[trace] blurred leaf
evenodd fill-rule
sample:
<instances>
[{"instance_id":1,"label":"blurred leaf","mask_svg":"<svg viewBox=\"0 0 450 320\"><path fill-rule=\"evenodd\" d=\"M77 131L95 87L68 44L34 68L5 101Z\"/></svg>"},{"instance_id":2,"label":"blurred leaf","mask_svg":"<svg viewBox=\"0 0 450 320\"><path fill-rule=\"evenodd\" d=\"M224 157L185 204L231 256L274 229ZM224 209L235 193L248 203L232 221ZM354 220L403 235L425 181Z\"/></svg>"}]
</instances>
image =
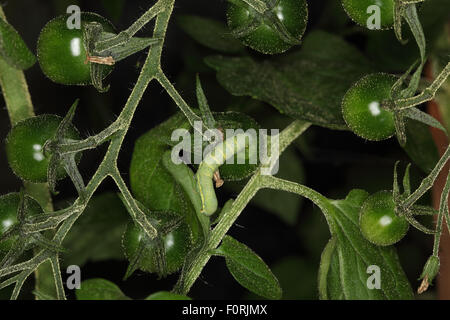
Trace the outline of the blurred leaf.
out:
<instances>
[{"instance_id":1,"label":"blurred leaf","mask_svg":"<svg viewBox=\"0 0 450 320\"><path fill-rule=\"evenodd\" d=\"M125 3L125 1L123 0L102 0L102 4L105 8L108 13L112 18L115 22L119 21L122 15Z\"/></svg>"},{"instance_id":2,"label":"blurred leaf","mask_svg":"<svg viewBox=\"0 0 450 320\"><path fill-rule=\"evenodd\" d=\"M319 282L320 298L325 299L339 299L354 300L359 299L382 300L413 299L412 289L400 264L395 247L391 246L387 247L376 246L365 239L362 235L359 228L359 209L369 194L362 190L352 190L345 200L330 200L329 214L331 215L328 222L331 228L332 238L323 251L319 273ZM376 266L380 268L381 289L369 289L366 282L372 273L367 273L368 266Z\"/></svg>"},{"instance_id":3,"label":"blurred leaf","mask_svg":"<svg viewBox=\"0 0 450 320\"><path fill-rule=\"evenodd\" d=\"M272 266L272 270L279 281L283 291L283 295L282 299L287 300L317 299L317 267L310 261L293 256L294 257L286 257Z\"/></svg>"},{"instance_id":4,"label":"blurred leaf","mask_svg":"<svg viewBox=\"0 0 450 320\"><path fill-rule=\"evenodd\" d=\"M285 222L290 225L294 225L297 220L303 200L303 198L291 193L277 191L275 190L264 189L259 191L251 201L251 203L261 208L277 215ZM276 176L280 178L286 179L303 184L305 180L305 175L302 162L300 158L293 147L289 147L283 154L280 160L279 172Z\"/></svg>"},{"instance_id":5,"label":"blurred leaf","mask_svg":"<svg viewBox=\"0 0 450 320\"><path fill-rule=\"evenodd\" d=\"M189 36L202 45L215 50L226 53L237 53L244 50L244 46L237 40L232 37L225 24L218 21L207 18L191 15L178 15L177 20L179 25Z\"/></svg>"},{"instance_id":6,"label":"blurred leaf","mask_svg":"<svg viewBox=\"0 0 450 320\"><path fill-rule=\"evenodd\" d=\"M225 257L228 269L237 282L250 291L269 299L280 299L282 295L282 291L278 281L264 261L249 248L245 245L241 243L229 236L225 236L220 247L216 249L216 253Z\"/></svg>"},{"instance_id":7,"label":"blurred leaf","mask_svg":"<svg viewBox=\"0 0 450 320\"><path fill-rule=\"evenodd\" d=\"M408 28L404 28L405 33L404 38L409 40L406 45L402 45L396 38L392 30L378 31L377 32L367 31L368 41L366 50L368 55L375 61L382 71L391 72L404 72L412 63L418 59L419 53L417 46L411 33ZM444 29L444 25L450 20L450 1L446 0L435 0L424 2L418 11L420 20L422 24L427 41L427 54L433 53L435 49L435 43L437 39L442 33ZM386 49L389 48L388 55Z\"/></svg>"},{"instance_id":8,"label":"blurred leaf","mask_svg":"<svg viewBox=\"0 0 450 320\"><path fill-rule=\"evenodd\" d=\"M433 169L440 157L439 156L437 148L435 144L428 126L424 124L417 121L408 119L406 126L407 142L404 149L409 156L414 162L417 165L426 173L429 173Z\"/></svg>"},{"instance_id":9,"label":"blurred leaf","mask_svg":"<svg viewBox=\"0 0 450 320\"><path fill-rule=\"evenodd\" d=\"M341 102L344 95L353 83L358 80L364 75L373 71L371 64L358 50L337 36L320 31L313 31L305 38L302 48L298 51L291 54L272 59L259 62L249 57L239 57L233 58L221 56L215 56L207 57L205 61L211 67L216 70L218 80L231 94L239 96L246 95L267 102L283 113L297 119L308 121L314 124L335 129L348 129L341 115Z\"/></svg>"},{"instance_id":10,"label":"blurred leaf","mask_svg":"<svg viewBox=\"0 0 450 320\"><path fill-rule=\"evenodd\" d=\"M17 31L8 23L4 19L0 17L0 54L3 59L10 65L17 69L24 70L29 68L35 64L37 60L35 56L29 49Z\"/></svg>"},{"instance_id":11,"label":"blurred leaf","mask_svg":"<svg viewBox=\"0 0 450 320\"><path fill-rule=\"evenodd\" d=\"M82 265L89 261L98 261L110 259L124 259L121 246L121 238L129 218L129 216L121 201L115 193L105 193L93 197L90 201L87 208L68 234L64 242L64 247L67 248L67 252L63 254L63 263L66 265Z\"/></svg>"},{"instance_id":12,"label":"blurred leaf","mask_svg":"<svg viewBox=\"0 0 450 320\"><path fill-rule=\"evenodd\" d=\"M438 50L434 55L430 57L430 69L433 77L436 78L439 74L445 67L449 60L450 54L450 28L447 28L445 32L443 32L441 36L437 42L437 46ZM437 102L442 119L443 123L446 127L448 131L450 127L450 79L447 80L437 93L435 100Z\"/></svg>"},{"instance_id":13,"label":"blurred leaf","mask_svg":"<svg viewBox=\"0 0 450 320\"><path fill-rule=\"evenodd\" d=\"M145 299L146 300L192 300L192 299L186 296L173 293L165 291L161 291L152 294Z\"/></svg>"},{"instance_id":14,"label":"blurred leaf","mask_svg":"<svg viewBox=\"0 0 450 320\"><path fill-rule=\"evenodd\" d=\"M83 281L79 290L76 290L76 296L77 300L130 300L120 289L117 285L105 279L97 278Z\"/></svg>"}]
</instances>

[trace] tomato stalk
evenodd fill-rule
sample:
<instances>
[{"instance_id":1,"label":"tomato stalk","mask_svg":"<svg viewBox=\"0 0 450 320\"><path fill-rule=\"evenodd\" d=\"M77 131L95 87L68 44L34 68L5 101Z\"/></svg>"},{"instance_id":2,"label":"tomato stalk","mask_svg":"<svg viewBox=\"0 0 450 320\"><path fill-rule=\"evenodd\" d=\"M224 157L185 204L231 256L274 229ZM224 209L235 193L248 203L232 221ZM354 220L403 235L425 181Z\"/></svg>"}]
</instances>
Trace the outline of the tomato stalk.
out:
<instances>
[{"instance_id":1,"label":"tomato stalk","mask_svg":"<svg viewBox=\"0 0 450 320\"><path fill-rule=\"evenodd\" d=\"M434 250L438 250L441 263L439 275L437 277L437 284L438 298L446 300L450 298L450 290L449 286L450 276L450 235L448 230L445 226L450 222L448 221L443 222L437 219L436 224L443 224L441 239L440 237L440 242L434 245ZM437 178L432 190L432 196L433 206L437 209L439 208L441 196L443 192L446 181L446 177L445 173L449 173L449 166L447 163L442 172ZM434 128L431 128L432 135L439 152L442 157L449 151L448 145L449 143L447 136L441 131ZM439 108L440 107L435 100L428 102L427 110L430 114L442 122L442 117ZM428 65L426 72L427 78L433 78L431 65Z\"/></svg>"}]
</instances>

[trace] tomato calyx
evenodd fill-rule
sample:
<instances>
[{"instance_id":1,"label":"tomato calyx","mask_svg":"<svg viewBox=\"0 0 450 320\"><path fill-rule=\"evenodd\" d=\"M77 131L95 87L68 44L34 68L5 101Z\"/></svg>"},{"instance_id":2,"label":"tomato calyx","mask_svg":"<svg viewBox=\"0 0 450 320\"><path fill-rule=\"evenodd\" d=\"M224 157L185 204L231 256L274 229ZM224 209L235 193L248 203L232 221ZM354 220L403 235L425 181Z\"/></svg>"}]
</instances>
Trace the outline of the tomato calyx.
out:
<instances>
[{"instance_id":1,"label":"tomato calyx","mask_svg":"<svg viewBox=\"0 0 450 320\"><path fill-rule=\"evenodd\" d=\"M180 239L174 234L182 230L186 230L186 224L184 216L168 211L151 211L139 204L146 214L148 219L155 227L157 231L157 235L154 239L150 239L142 230L134 225L129 225L124 235L123 242L124 247L129 263L124 279L128 279L136 270L140 269L158 274L158 276L162 278L179 269L181 265L173 265L173 257L168 258L170 247L182 246L186 247L185 253L179 252L176 254L182 254L182 261L190 247L190 243L177 243L181 240L189 241L186 239ZM137 236L138 243L134 251L130 250L132 238ZM138 234L130 235L130 232L134 233L138 232Z\"/></svg>"},{"instance_id":2,"label":"tomato calyx","mask_svg":"<svg viewBox=\"0 0 450 320\"><path fill-rule=\"evenodd\" d=\"M67 134L71 128L74 115L79 102L78 98L71 107L68 112L59 125L52 139L47 140L43 147L44 153L50 156L50 159L47 171L47 178L49 186L51 192L56 194L56 187L58 172L58 168L62 165L69 176L78 192L80 198L84 199L85 191L85 187L84 182L78 170L77 165L76 157L79 152L65 153L59 148L69 142L73 142L73 140L67 138Z\"/></svg>"},{"instance_id":3,"label":"tomato calyx","mask_svg":"<svg viewBox=\"0 0 450 320\"><path fill-rule=\"evenodd\" d=\"M247 10L251 20L245 25L232 30L232 34L237 38L242 38L247 36L263 25L265 25L271 29L286 43L290 45L297 45L301 43L301 40L295 37L289 32L277 13L276 9L280 2L280 0L270 0L266 1L267 10L260 12L248 4L241 1L232 0L231 3Z\"/></svg>"},{"instance_id":4,"label":"tomato calyx","mask_svg":"<svg viewBox=\"0 0 450 320\"><path fill-rule=\"evenodd\" d=\"M84 44L87 49L85 64L90 63L90 67L92 83L100 93L108 91L109 87L103 85L104 74L101 66L113 66L118 62L128 57L153 45L161 42L161 38L144 38L130 37L124 32L117 34L104 31L103 26L97 22L91 22L86 24L83 31L84 39Z\"/></svg>"},{"instance_id":5,"label":"tomato calyx","mask_svg":"<svg viewBox=\"0 0 450 320\"><path fill-rule=\"evenodd\" d=\"M424 226L413 217L416 215L424 215L437 214L436 210L428 206L416 205L409 205L408 203L411 195L410 174L410 168L411 164L408 164L407 168L406 168L403 180L403 193L401 193L398 179L398 175L397 171L399 162L396 162L394 169L394 178L392 196L393 194L394 207L394 211L397 216L405 218L408 222L410 224L417 229L427 234L433 234L436 232Z\"/></svg>"}]
</instances>

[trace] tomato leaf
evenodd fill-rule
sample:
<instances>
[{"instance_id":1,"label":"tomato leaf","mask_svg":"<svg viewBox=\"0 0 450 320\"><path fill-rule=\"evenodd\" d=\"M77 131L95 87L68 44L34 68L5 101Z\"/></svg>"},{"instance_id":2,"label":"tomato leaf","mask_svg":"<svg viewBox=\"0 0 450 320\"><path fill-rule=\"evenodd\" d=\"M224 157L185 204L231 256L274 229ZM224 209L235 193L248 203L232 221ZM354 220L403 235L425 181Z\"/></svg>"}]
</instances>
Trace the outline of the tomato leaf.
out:
<instances>
[{"instance_id":1,"label":"tomato leaf","mask_svg":"<svg viewBox=\"0 0 450 320\"><path fill-rule=\"evenodd\" d=\"M165 291L161 291L154 293L147 297L145 300L192 300L190 297L173 293Z\"/></svg>"},{"instance_id":2,"label":"tomato leaf","mask_svg":"<svg viewBox=\"0 0 450 320\"><path fill-rule=\"evenodd\" d=\"M63 261L65 265L82 265L89 261L102 261L110 259L124 259L120 243L122 235L129 220L129 216L119 197L114 193L104 193L93 197L90 201L86 210L83 214L77 221L64 241L64 245L69 251L63 254Z\"/></svg>"},{"instance_id":3,"label":"tomato leaf","mask_svg":"<svg viewBox=\"0 0 450 320\"><path fill-rule=\"evenodd\" d=\"M162 160L165 151L170 150L170 140L172 133L175 129L189 129L190 126L183 114L179 113L163 123L144 134L136 141L130 167L130 181L131 189L135 198L151 211L171 211L185 216L188 223L193 233L194 241L198 240L202 232L199 225L196 214L187 196L182 189L164 166Z\"/></svg>"},{"instance_id":4,"label":"tomato leaf","mask_svg":"<svg viewBox=\"0 0 450 320\"><path fill-rule=\"evenodd\" d=\"M300 50L291 54L272 59L259 62L249 57L236 57L212 56L205 59L206 64L216 70L219 83L232 94L238 96L246 95L270 104L283 113L296 119L305 120L314 124L335 129L348 129L341 114L341 102L344 95L351 85L364 75L374 71L370 62L356 49L338 37L321 31L315 31L306 36Z\"/></svg>"},{"instance_id":5,"label":"tomato leaf","mask_svg":"<svg viewBox=\"0 0 450 320\"><path fill-rule=\"evenodd\" d=\"M282 290L277 279L269 268L260 257L245 245L241 243L229 236L225 236L221 245L216 251L217 254L225 257L227 267L230 272L237 282L247 289L263 297L270 299L280 299L282 295Z\"/></svg>"},{"instance_id":6,"label":"tomato leaf","mask_svg":"<svg viewBox=\"0 0 450 320\"><path fill-rule=\"evenodd\" d=\"M80 290L76 290L76 294L77 300L130 300L120 289L117 285L107 280L98 278L82 281Z\"/></svg>"},{"instance_id":7,"label":"tomato leaf","mask_svg":"<svg viewBox=\"0 0 450 320\"><path fill-rule=\"evenodd\" d=\"M36 57L29 49L17 31L8 23L4 19L0 18L0 56L10 65L17 69L24 70L28 69L36 63Z\"/></svg>"},{"instance_id":8,"label":"tomato leaf","mask_svg":"<svg viewBox=\"0 0 450 320\"><path fill-rule=\"evenodd\" d=\"M360 231L359 224L359 209L369 193L362 190L352 190L345 200L335 200L329 201L334 210L330 211L329 223L331 227L332 238L325 248L321 260L321 267L319 271L319 288L321 298L354 300L359 299L381 300L412 299L413 295L411 287L401 266L394 246L384 247L376 246L365 239ZM380 288L369 289L368 284L372 275L368 268L372 266L379 268Z\"/></svg>"},{"instance_id":9,"label":"tomato leaf","mask_svg":"<svg viewBox=\"0 0 450 320\"><path fill-rule=\"evenodd\" d=\"M189 36L202 45L215 50L226 53L237 53L243 51L245 47L237 40L232 37L230 32L227 28L226 25L218 21L193 15L180 15L177 20L178 24Z\"/></svg>"},{"instance_id":10,"label":"tomato leaf","mask_svg":"<svg viewBox=\"0 0 450 320\"><path fill-rule=\"evenodd\" d=\"M419 167L426 173L429 173L435 166L439 159L439 156L437 148L434 142L428 126L415 120L408 119L406 123L406 130L407 140L406 144L403 148L408 155L414 162Z\"/></svg>"}]
</instances>

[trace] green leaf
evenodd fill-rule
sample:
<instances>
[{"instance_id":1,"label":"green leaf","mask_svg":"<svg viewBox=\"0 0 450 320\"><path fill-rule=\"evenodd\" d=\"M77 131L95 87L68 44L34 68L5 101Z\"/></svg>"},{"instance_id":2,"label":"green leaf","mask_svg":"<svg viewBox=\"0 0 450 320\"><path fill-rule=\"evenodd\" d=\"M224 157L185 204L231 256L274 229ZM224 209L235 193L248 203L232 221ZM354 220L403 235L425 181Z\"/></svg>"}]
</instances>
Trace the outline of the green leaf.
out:
<instances>
[{"instance_id":1,"label":"green leaf","mask_svg":"<svg viewBox=\"0 0 450 320\"><path fill-rule=\"evenodd\" d=\"M195 212L187 196L179 185L164 166L162 160L164 153L172 147L169 145L172 132L176 129L190 129L190 126L183 114L177 112L177 114L158 126L152 129L143 135L136 141L130 167L130 183L133 196L147 208L152 211L171 211L184 216L193 233L194 242L196 241L203 235Z\"/></svg>"},{"instance_id":2,"label":"green leaf","mask_svg":"<svg viewBox=\"0 0 450 320\"><path fill-rule=\"evenodd\" d=\"M412 3L405 6L405 13L404 17L410 27L411 31L413 34L417 44L419 48L420 53L422 62L426 60L426 41L424 33L419 17L417 13L416 4Z\"/></svg>"},{"instance_id":3,"label":"green leaf","mask_svg":"<svg viewBox=\"0 0 450 320\"><path fill-rule=\"evenodd\" d=\"M86 210L71 229L66 238L63 245L69 251L63 254L62 262L66 265L82 265L89 261L101 261L111 259L124 259L120 243L122 235L129 220L129 216L119 197L114 193L104 193L93 197L90 201Z\"/></svg>"},{"instance_id":4,"label":"green leaf","mask_svg":"<svg viewBox=\"0 0 450 320\"><path fill-rule=\"evenodd\" d=\"M182 209L182 205L177 196L176 187L176 182L162 164L162 157L165 151L171 149L167 143L174 128L183 128L186 122L181 114L178 114L157 127L152 129L140 137L136 142L134 148L132 161L130 167L130 182L133 195L148 208L155 211L164 210L169 210L178 212Z\"/></svg>"},{"instance_id":5,"label":"green leaf","mask_svg":"<svg viewBox=\"0 0 450 320\"><path fill-rule=\"evenodd\" d=\"M216 251L216 253L225 257L228 269L235 279L239 283L248 290L268 299L280 299L282 295L282 290L277 279L263 260L248 247L229 236L225 236L221 245Z\"/></svg>"},{"instance_id":6,"label":"green leaf","mask_svg":"<svg viewBox=\"0 0 450 320\"><path fill-rule=\"evenodd\" d=\"M279 281L283 291L283 295L282 299L287 300L317 299L317 288L315 280L317 276L317 269L315 265L312 261L293 256L284 258L276 263L271 268L273 272Z\"/></svg>"},{"instance_id":7,"label":"green leaf","mask_svg":"<svg viewBox=\"0 0 450 320\"><path fill-rule=\"evenodd\" d=\"M233 95L240 96L246 95L270 104L283 113L296 119L305 120L314 124L335 129L348 129L341 114L341 102L343 97L352 84L366 74L374 71L370 63L359 51L337 36L320 31L313 31L306 37L300 50L291 54L277 58L259 62L249 57L239 57L233 58L221 56L215 56L207 57L205 61L208 65L217 71L217 77L220 84Z\"/></svg>"},{"instance_id":8,"label":"green leaf","mask_svg":"<svg viewBox=\"0 0 450 320\"><path fill-rule=\"evenodd\" d=\"M359 211L362 204L369 194L362 190L352 190L345 200L331 200L330 203L333 207L330 213L329 221L332 239L325 248L322 256L321 267L319 271L319 286L321 298L354 300L361 299L380 300L413 299L413 292L399 261L396 250L393 246L386 247L376 246L365 239L360 232L359 223ZM367 282L372 273L367 271L369 266L377 266L380 271L380 289L368 289Z\"/></svg>"},{"instance_id":9,"label":"green leaf","mask_svg":"<svg viewBox=\"0 0 450 320\"><path fill-rule=\"evenodd\" d=\"M415 120L407 119L406 126L407 141L405 146L403 147L405 151L415 164L421 168L425 173L429 173L434 168L440 157L428 126Z\"/></svg>"},{"instance_id":10,"label":"green leaf","mask_svg":"<svg viewBox=\"0 0 450 320\"><path fill-rule=\"evenodd\" d=\"M192 15L179 15L177 21L179 25L189 36L202 45L215 50L226 53L238 53L244 50L244 47L238 40L234 39L224 23L210 19Z\"/></svg>"},{"instance_id":11,"label":"green leaf","mask_svg":"<svg viewBox=\"0 0 450 320\"><path fill-rule=\"evenodd\" d=\"M130 300L120 289L117 285L107 280L98 278L82 281L80 290L76 290L76 296L77 300Z\"/></svg>"},{"instance_id":12,"label":"green leaf","mask_svg":"<svg viewBox=\"0 0 450 320\"><path fill-rule=\"evenodd\" d=\"M161 291L154 293L147 297L145 300L192 300L190 297L173 293L165 291Z\"/></svg>"},{"instance_id":13,"label":"green leaf","mask_svg":"<svg viewBox=\"0 0 450 320\"><path fill-rule=\"evenodd\" d=\"M25 70L31 67L36 63L36 59L35 55L31 52L17 31L8 23L4 19L0 18L0 56L10 65L18 69Z\"/></svg>"}]
</instances>

